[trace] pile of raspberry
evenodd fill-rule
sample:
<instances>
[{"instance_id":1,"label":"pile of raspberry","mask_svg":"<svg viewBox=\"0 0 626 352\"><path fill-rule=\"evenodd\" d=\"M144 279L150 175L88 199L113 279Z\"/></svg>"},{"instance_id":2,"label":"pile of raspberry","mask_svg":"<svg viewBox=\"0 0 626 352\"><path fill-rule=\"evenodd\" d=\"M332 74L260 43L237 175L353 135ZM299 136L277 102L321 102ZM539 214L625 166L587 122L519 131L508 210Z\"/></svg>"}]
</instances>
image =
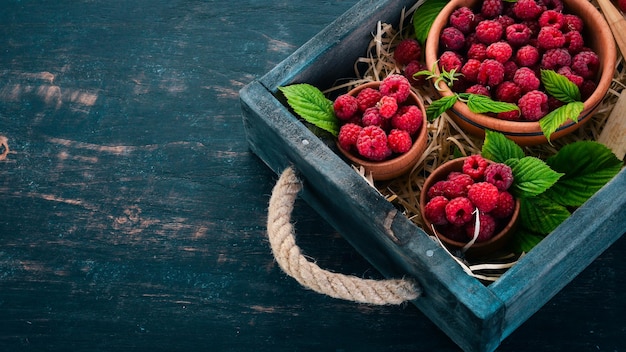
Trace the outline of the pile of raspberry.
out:
<instances>
[{"instance_id":1,"label":"pile of raspberry","mask_svg":"<svg viewBox=\"0 0 626 352\"><path fill-rule=\"evenodd\" d=\"M586 45L582 34L584 21L579 16L564 12L563 0L520 0L513 2L498 0L484 0L474 8L462 7L455 10L450 17L447 25L440 34L439 51L439 68L449 72L453 69L463 74L453 87L454 92L465 92L485 95L495 100L517 104L521 110L497 114L498 118L516 121L536 121L563 104L555 98L547 95L540 80L540 69L552 70L563 75L579 87L584 102L595 90L600 61L598 55Z\"/></svg>"},{"instance_id":2,"label":"pile of raspberry","mask_svg":"<svg viewBox=\"0 0 626 352\"><path fill-rule=\"evenodd\" d=\"M429 189L425 190L429 199L424 208L424 217L433 224L438 232L450 239L464 244L474 237L477 213L479 218L479 233L475 243L479 243L489 240L509 222L515 207L515 200L509 190L514 180L511 168L505 164L491 162L479 155L473 155L464 160L461 172L451 172L446 179L434 183Z\"/></svg>"},{"instance_id":3,"label":"pile of raspberry","mask_svg":"<svg viewBox=\"0 0 626 352\"><path fill-rule=\"evenodd\" d=\"M381 81L378 89L368 87L363 89L355 96L344 94L337 97L333 104L335 114L342 124L338 136L339 145L346 151L355 152L363 158L373 161L383 161L407 152L411 149L415 136L424 122L424 117L421 110L418 106L408 102L411 85L407 78L398 74L391 74Z\"/></svg>"}]
</instances>

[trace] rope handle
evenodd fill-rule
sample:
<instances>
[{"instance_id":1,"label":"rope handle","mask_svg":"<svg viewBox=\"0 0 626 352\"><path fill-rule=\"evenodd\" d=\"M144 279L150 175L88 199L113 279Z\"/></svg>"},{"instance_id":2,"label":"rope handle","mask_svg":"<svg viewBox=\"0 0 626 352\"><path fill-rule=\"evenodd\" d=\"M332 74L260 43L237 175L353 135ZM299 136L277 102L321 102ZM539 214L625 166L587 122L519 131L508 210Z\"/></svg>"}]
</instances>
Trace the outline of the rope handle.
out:
<instances>
[{"instance_id":1,"label":"rope handle","mask_svg":"<svg viewBox=\"0 0 626 352\"><path fill-rule=\"evenodd\" d=\"M416 299L421 291L414 281L404 279L372 280L331 272L323 269L303 256L295 241L295 232L291 220L291 215L296 198L302 186L293 169L290 167L284 170L273 189L269 204L267 227L270 245L274 256L280 267L285 273L295 279L303 286L316 292L336 298L362 303L377 305L385 305L400 304L408 300Z\"/></svg>"}]
</instances>

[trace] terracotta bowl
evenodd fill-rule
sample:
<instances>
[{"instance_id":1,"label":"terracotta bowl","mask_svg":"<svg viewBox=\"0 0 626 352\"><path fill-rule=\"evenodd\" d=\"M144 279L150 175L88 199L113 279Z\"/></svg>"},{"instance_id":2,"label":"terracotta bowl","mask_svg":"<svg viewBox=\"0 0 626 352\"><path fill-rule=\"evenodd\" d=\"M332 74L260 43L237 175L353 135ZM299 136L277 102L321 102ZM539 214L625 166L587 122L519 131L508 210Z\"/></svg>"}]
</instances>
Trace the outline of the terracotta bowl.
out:
<instances>
[{"instance_id":1,"label":"terracotta bowl","mask_svg":"<svg viewBox=\"0 0 626 352\"><path fill-rule=\"evenodd\" d=\"M584 21L584 31L585 45L593 49L598 55L600 59L600 66L597 89L584 103L584 109L578 118L579 122L575 123L569 120L550 136L552 141L573 132L590 120L609 88L614 73L616 60L616 46L611 31L602 14L588 0L563 0L567 12L579 15ZM448 112L452 119L464 130L474 135L482 137L485 129L501 132L522 146L540 144L548 142L541 130L539 122L509 121L499 119L482 114L472 113L464 103L458 101ZM465 6L472 8L481 0L450 0L437 17L432 26L428 36L425 48L425 59L427 67L432 68L438 59L439 53L439 41L440 33L447 24L450 16L455 9ZM444 82L440 82L439 87L441 96L449 96L453 94L447 87ZM436 72L440 73L437 67Z\"/></svg>"},{"instance_id":2,"label":"terracotta bowl","mask_svg":"<svg viewBox=\"0 0 626 352\"><path fill-rule=\"evenodd\" d=\"M466 256L471 258L487 256L494 253L509 243L516 228L520 210L520 202L517 198L514 211L508 223L503 227L490 239L484 242L474 243L465 253ZM427 197L427 190L438 181L445 180L451 172L461 172L463 163L468 157L462 157L447 162L436 168L424 182L423 189L420 195L420 208L421 214L424 214L424 208L430 199ZM426 227L426 231L437 236L446 247L456 250L463 248L467 243L456 241L449 238L435 228L432 223L422 216Z\"/></svg>"},{"instance_id":3,"label":"terracotta bowl","mask_svg":"<svg viewBox=\"0 0 626 352\"><path fill-rule=\"evenodd\" d=\"M412 91L403 105L415 105L419 107L424 117L424 122L413 138L413 144L409 151L405 153L383 161L372 161L364 159L356 153L343 149L337 142L337 146L343 155L347 158L354 164L358 166L363 166L367 174L371 173L373 180L388 180L399 176L409 171L417 162L426 148L428 140L425 108L422 102ZM347 93L355 97L362 90L366 88L371 88L378 89L380 82L368 82L368 83L358 86Z\"/></svg>"}]
</instances>

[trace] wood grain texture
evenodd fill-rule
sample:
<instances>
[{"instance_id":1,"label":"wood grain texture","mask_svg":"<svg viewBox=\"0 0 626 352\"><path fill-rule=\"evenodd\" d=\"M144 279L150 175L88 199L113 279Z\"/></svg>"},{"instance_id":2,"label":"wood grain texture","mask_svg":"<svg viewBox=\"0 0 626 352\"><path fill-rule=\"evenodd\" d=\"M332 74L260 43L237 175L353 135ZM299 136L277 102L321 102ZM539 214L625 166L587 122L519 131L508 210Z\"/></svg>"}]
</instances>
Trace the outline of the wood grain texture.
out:
<instances>
[{"instance_id":1,"label":"wood grain texture","mask_svg":"<svg viewBox=\"0 0 626 352\"><path fill-rule=\"evenodd\" d=\"M276 176L249 151L242 124L237 90L265 73L357 1L251 1L229 2L201 1L10 1L4 2L0 14L0 135L6 136L11 153L0 163L2 208L0 215L0 351L195 351L311 351L457 351L457 347L422 314L410 305L398 307L370 307L330 299L302 289L279 270L272 258L265 235L266 206ZM626 241L624 237L502 344L502 351L624 350L623 300ZM302 249L322 266L340 272L374 278L382 276L304 202L298 202L294 215Z\"/></svg>"}]
</instances>

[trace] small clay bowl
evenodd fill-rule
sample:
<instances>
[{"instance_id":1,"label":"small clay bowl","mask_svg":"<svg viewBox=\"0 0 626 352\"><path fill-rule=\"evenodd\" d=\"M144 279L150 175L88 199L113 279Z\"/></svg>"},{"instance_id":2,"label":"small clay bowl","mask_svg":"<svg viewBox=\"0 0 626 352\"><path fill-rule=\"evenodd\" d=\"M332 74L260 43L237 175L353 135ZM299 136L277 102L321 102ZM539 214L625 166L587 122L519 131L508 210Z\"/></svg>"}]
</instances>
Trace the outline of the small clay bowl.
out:
<instances>
[{"instance_id":1,"label":"small clay bowl","mask_svg":"<svg viewBox=\"0 0 626 352\"><path fill-rule=\"evenodd\" d=\"M413 137L413 145L407 152L383 161L373 161L364 159L356 153L343 149L337 142L337 147L344 156L357 166L361 166L366 170L366 175L371 173L373 180L389 180L402 175L409 171L417 162L422 155L426 148L428 140L426 114L424 106L422 102L415 93L411 92L407 100L401 105L417 105L422 112L424 120L420 128ZM366 88L378 89L380 82L376 81L366 83L351 90L347 93L353 96L357 96L360 91Z\"/></svg>"},{"instance_id":2,"label":"small clay bowl","mask_svg":"<svg viewBox=\"0 0 626 352\"><path fill-rule=\"evenodd\" d=\"M616 46L610 29L602 14L587 0L563 0L566 12L578 15L583 19L584 25L583 36L585 40L585 45L593 49L598 55L600 59L599 79L596 90L584 103L584 109L578 117L578 123L568 120L551 135L551 140L557 139L575 131L591 119L608 90L614 74L616 59ZM508 121L485 115L471 112L465 103L457 102L448 112L451 118L464 130L476 136L483 137L485 129L501 132L518 144L524 146L542 144L547 142L538 122L524 121ZM425 46L425 59L427 67L436 67L435 72L440 73L435 64L439 56L439 43L440 33L448 23L450 15L458 8L464 6L472 8L481 0L450 0L436 18L431 27ZM449 97L453 94L444 82L439 82L440 95Z\"/></svg>"},{"instance_id":3,"label":"small clay bowl","mask_svg":"<svg viewBox=\"0 0 626 352\"><path fill-rule=\"evenodd\" d=\"M520 202L517 198L514 211L508 223L490 239L484 242L475 243L464 253L468 258L485 257L498 251L508 244L513 235L519 218L520 206ZM420 208L421 214L424 214L424 209L426 204L430 200L427 195L427 190L438 181L445 180L451 172L462 172L462 166L467 157L461 157L447 162L436 168L425 181L420 196ZM429 220L422 216L427 232L436 235L446 247L456 250L463 248L469 241L464 243L450 239L438 231Z\"/></svg>"}]
</instances>

